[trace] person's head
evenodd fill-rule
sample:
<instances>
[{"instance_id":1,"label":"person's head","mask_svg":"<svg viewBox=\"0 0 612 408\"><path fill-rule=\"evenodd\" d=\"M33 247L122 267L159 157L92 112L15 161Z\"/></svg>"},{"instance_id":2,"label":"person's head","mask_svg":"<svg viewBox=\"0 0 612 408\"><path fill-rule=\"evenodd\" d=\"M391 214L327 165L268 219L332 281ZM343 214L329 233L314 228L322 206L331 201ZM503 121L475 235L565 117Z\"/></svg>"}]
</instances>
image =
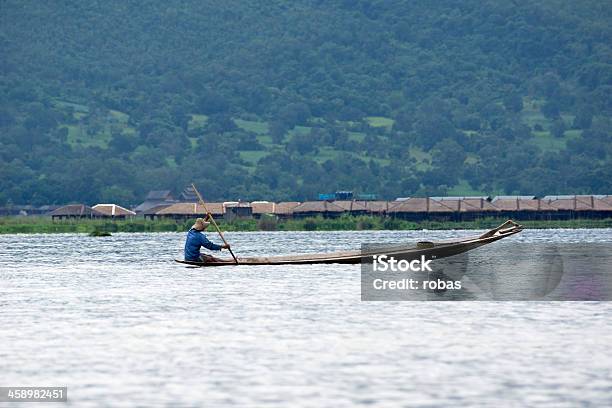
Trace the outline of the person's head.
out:
<instances>
[{"instance_id":1,"label":"person's head","mask_svg":"<svg viewBox=\"0 0 612 408\"><path fill-rule=\"evenodd\" d=\"M194 229L201 231L205 230L210 224L210 223L206 221L202 218L197 218L195 222L192 227Z\"/></svg>"}]
</instances>

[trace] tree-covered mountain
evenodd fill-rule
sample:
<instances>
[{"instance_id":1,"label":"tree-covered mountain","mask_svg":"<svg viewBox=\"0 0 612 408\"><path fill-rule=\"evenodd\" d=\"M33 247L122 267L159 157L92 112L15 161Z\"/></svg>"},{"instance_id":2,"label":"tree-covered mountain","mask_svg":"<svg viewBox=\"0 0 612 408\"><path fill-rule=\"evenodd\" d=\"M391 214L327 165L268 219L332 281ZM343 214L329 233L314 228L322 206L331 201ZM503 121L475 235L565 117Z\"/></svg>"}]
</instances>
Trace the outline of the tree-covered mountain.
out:
<instances>
[{"instance_id":1,"label":"tree-covered mountain","mask_svg":"<svg viewBox=\"0 0 612 408\"><path fill-rule=\"evenodd\" d=\"M307 199L320 192L348 189L388 197L431 194L523 193L612 193L612 37L611 33L612 3L596 1L444 1L356 0L94 1L90 0L45 2L4 0L0 10L0 203L138 202L148 189L178 189L195 180L209 199Z\"/></svg>"}]
</instances>

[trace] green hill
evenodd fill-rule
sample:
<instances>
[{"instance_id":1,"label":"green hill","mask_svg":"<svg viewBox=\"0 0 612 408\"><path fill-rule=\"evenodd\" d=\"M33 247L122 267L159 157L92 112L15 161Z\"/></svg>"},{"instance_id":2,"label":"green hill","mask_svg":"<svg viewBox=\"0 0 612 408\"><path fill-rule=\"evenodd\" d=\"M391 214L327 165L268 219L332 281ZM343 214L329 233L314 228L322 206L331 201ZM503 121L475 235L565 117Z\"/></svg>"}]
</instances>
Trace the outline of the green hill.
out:
<instances>
[{"instance_id":1,"label":"green hill","mask_svg":"<svg viewBox=\"0 0 612 408\"><path fill-rule=\"evenodd\" d=\"M249 1L63 1L50 3L6 0L0 10L0 203L63 203L68 201L137 203L149 189L179 189L195 180L209 199L307 199L321 192L349 189L391 197L420 194L541 193L612 193L612 66L611 3L594 1L572 2L545 0L536 2L472 1Z\"/></svg>"}]
</instances>

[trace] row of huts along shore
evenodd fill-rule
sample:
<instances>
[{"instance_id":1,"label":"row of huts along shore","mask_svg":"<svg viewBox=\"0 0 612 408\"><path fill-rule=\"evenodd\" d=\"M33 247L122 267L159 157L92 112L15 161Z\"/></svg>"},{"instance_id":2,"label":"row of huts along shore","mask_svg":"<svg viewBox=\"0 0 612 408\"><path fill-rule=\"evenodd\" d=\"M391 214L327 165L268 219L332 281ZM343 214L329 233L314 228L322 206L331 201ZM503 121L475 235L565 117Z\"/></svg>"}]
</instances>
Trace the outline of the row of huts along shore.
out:
<instances>
[{"instance_id":1,"label":"row of huts along shore","mask_svg":"<svg viewBox=\"0 0 612 408\"><path fill-rule=\"evenodd\" d=\"M259 201L245 202L240 201L207 203L206 207L215 217L230 221L237 219L257 219L267 215L283 218L323 217L328 218L338 217L347 214L358 216L365 215L392 217L415 221L430 220L453 221L466 221L488 217L507 218L518 220L557 220L583 218L599 219L612 217L612 195L558 195L541 197L529 196L461 197L412 197L397 199L392 201L374 200L330 200L278 202ZM153 220L166 219L181 221L201 216L206 213L205 207L193 201L176 201L168 192L155 191L150 193L142 204L132 209L128 209L116 204L98 204L90 207L84 204L73 204L56 208L46 214L55 220L89 218L102 218L123 219L137 217Z\"/></svg>"}]
</instances>

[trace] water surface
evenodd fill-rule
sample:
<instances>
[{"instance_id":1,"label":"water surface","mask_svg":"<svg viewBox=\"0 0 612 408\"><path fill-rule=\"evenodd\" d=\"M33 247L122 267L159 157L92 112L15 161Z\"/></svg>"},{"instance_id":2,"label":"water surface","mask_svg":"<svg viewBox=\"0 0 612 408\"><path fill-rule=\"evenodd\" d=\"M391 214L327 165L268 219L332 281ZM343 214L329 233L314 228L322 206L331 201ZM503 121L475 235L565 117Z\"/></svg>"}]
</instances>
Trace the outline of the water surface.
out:
<instances>
[{"instance_id":1,"label":"water surface","mask_svg":"<svg viewBox=\"0 0 612 408\"><path fill-rule=\"evenodd\" d=\"M171 261L182 256L184 234L168 233L142 234L116 234L106 239L77 235L0 235L0 386L25 385L67 385L70 406L217 406L224 405L298 407L345 406L495 406L610 406L612 402L612 308L609 302L360 302L360 265L241 266L224 268L187 268ZM227 238L239 256L266 255L358 249L362 242L398 242L472 235L475 231L359 232L293 232L227 233ZM519 242L612 242L612 229L592 230L529 230L509 239Z\"/></svg>"}]
</instances>

